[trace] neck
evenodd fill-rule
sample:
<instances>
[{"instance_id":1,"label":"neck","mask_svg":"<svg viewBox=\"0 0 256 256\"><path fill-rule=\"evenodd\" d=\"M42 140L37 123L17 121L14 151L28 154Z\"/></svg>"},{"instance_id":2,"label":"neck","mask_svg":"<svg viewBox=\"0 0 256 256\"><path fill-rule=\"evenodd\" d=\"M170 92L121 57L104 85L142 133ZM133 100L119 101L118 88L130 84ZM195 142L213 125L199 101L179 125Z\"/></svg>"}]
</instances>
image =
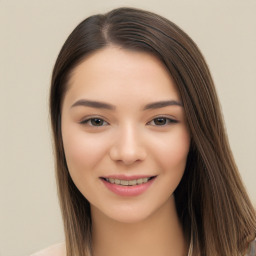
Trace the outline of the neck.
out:
<instances>
[{"instance_id":1,"label":"neck","mask_svg":"<svg viewBox=\"0 0 256 256\"><path fill-rule=\"evenodd\" d=\"M145 255L149 256L153 255L166 256L183 256L187 255L187 249L188 247L185 241L181 225L178 218L173 195L168 202L156 212L146 219L142 221L134 223L121 223L109 218L101 213L97 212L98 210L92 207L92 226L93 256L115 256L119 255L128 256L138 256Z\"/></svg>"}]
</instances>

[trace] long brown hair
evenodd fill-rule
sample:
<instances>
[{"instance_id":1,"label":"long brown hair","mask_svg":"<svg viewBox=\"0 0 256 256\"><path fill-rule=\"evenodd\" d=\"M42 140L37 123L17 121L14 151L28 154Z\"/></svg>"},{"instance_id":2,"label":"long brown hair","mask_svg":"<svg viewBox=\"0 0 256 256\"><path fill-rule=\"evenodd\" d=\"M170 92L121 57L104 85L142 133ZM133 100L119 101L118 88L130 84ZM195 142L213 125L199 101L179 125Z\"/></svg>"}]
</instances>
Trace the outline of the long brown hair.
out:
<instances>
[{"instance_id":1,"label":"long brown hair","mask_svg":"<svg viewBox=\"0 0 256 256\"><path fill-rule=\"evenodd\" d=\"M236 256L243 254L249 242L255 238L256 226L255 213L242 183L227 140L219 104L211 75L204 59L198 48L188 35L173 23L162 17L146 11L128 8L118 8L104 15L94 15L81 22L72 32L61 49L53 71L50 98L50 107L52 128L55 145L56 163L56 173L59 197L64 222L67 256L81 256L90 255L91 249L91 225L90 206L88 201L78 190L70 177L66 163L62 142L61 127L61 106L68 84L70 76L75 67L91 53L112 44L128 49L147 52L156 56L165 64L175 82L181 96L191 136L191 146L184 175L175 192L176 207L187 239L193 246L193 256L210 256L221 255Z\"/></svg>"}]
</instances>

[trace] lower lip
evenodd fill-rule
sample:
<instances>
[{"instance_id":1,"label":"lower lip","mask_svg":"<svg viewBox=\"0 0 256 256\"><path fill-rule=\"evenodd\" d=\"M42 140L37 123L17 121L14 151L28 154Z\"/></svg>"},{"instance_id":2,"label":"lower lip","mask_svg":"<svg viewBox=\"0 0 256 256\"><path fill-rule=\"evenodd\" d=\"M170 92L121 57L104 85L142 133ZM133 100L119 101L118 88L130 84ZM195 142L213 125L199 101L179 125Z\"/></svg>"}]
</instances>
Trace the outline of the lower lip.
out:
<instances>
[{"instance_id":1,"label":"lower lip","mask_svg":"<svg viewBox=\"0 0 256 256\"><path fill-rule=\"evenodd\" d=\"M137 196L141 194L147 190L151 185L154 182L155 178L152 179L145 183L133 186L123 186L115 184L110 183L103 179L102 180L102 181L107 188L111 191L120 196Z\"/></svg>"}]
</instances>

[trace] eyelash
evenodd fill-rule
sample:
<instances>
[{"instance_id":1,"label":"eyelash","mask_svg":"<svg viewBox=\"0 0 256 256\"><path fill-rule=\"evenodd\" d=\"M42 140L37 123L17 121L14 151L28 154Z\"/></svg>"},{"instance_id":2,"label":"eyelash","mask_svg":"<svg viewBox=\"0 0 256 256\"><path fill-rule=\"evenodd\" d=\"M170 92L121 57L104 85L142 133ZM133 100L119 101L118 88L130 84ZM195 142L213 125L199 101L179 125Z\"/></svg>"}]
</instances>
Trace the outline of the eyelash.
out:
<instances>
[{"instance_id":1,"label":"eyelash","mask_svg":"<svg viewBox=\"0 0 256 256\"><path fill-rule=\"evenodd\" d=\"M84 125L88 125L94 127L100 127L108 125L109 123L107 122L103 119L99 117L91 117L93 118L89 118L80 122L80 124ZM97 121L95 120L101 121L105 124L103 125L94 125L93 126L92 121Z\"/></svg>"},{"instance_id":2,"label":"eyelash","mask_svg":"<svg viewBox=\"0 0 256 256\"><path fill-rule=\"evenodd\" d=\"M165 126L172 124L178 123L178 121L174 119L162 116L158 116L160 117L156 117L146 124L149 125L158 126L162 127ZM92 127L100 127L105 126L110 124L102 118L98 117L91 117L93 118L89 118L80 122L80 124L84 125L88 125ZM150 123L155 122L158 118L158 121L164 121L164 124L158 124L160 125L152 124ZM92 121L100 121L100 125L94 125L93 126Z\"/></svg>"},{"instance_id":3,"label":"eyelash","mask_svg":"<svg viewBox=\"0 0 256 256\"><path fill-rule=\"evenodd\" d=\"M146 124L148 125L152 122L154 122L158 119L159 120L163 120L166 122L163 124L158 125L154 124L153 126L159 126L161 127L166 126L172 124L178 123L178 121L174 119L163 116L158 116L160 117L156 117Z\"/></svg>"}]
</instances>

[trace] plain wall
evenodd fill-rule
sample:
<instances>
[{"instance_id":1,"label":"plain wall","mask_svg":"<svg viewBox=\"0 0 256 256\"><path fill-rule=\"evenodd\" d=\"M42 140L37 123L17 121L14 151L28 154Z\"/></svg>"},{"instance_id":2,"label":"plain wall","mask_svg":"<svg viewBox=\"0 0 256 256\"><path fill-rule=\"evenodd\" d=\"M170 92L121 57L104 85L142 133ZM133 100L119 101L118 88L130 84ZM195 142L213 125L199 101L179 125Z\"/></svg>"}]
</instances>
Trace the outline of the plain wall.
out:
<instances>
[{"instance_id":1,"label":"plain wall","mask_svg":"<svg viewBox=\"0 0 256 256\"><path fill-rule=\"evenodd\" d=\"M59 241L63 240L63 228L56 193L48 109L48 93L52 68L60 48L69 34L79 22L89 15L108 11L114 7L127 6L142 8L153 11L170 19L186 31L194 40L202 51L208 63L215 82L221 103L231 146L242 177L252 201L256 206L256 99L256 0L250 0L110 0L106 1L70 0L0 0L0 124L0 256L25 256Z\"/></svg>"}]
</instances>

